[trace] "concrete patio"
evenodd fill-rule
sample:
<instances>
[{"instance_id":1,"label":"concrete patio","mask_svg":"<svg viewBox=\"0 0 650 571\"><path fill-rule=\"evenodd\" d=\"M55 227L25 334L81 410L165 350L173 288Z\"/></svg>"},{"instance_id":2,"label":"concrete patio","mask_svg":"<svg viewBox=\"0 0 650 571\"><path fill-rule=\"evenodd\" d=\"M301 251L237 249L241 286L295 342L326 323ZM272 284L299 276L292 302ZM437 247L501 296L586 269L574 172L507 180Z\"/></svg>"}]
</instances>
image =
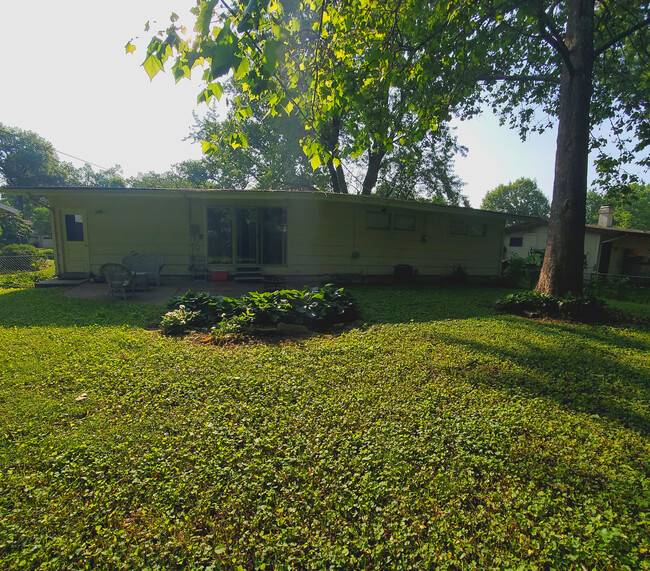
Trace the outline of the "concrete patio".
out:
<instances>
[{"instance_id":1,"label":"concrete patio","mask_svg":"<svg viewBox=\"0 0 650 571\"><path fill-rule=\"evenodd\" d=\"M149 303L164 305L173 297L184 294L188 291L204 291L216 295L221 295L231 297L239 297L251 291L264 292L264 283L245 283L232 281L218 282L168 277L164 277L161 286L151 286L145 291L128 292L126 302ZM75 285L63 281L59 287L66 287L65 296L74 299L102 299L106 297L109 286L105 283L92 283L88 281L84 281ZM307 285L317 285L297 279L287 280L286 288L301 288ZM111 295L110 299L120 303L126 301L119 295ZM48 285L52 287L57 285L56 280L52 280Z\"/></svg>"}]
</instances>

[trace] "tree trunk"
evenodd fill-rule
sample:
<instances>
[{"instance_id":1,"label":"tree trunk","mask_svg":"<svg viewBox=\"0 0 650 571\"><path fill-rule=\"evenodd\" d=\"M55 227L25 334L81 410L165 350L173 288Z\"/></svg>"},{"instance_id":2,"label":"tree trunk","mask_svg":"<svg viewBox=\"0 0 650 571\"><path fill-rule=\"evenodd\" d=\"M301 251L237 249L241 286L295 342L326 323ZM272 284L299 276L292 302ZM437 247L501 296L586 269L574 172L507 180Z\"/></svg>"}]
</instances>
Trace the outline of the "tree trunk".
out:
<instances>
[{"instance_id":1,"label":"tree trunk","mask_svg":"<svg viewBox=\"0 0 650 571\"><path fill-rule=\"evenodd\" d=\"M369 149L368 166L362 187L362 195L370 196L377 182L382 161L386 153L384 149L378 150Z\"/></svg>"},{"instance_id":2,"label":"tree trunk","mask_svg":"<svg viewBox=\"0 0 650 571\"><path fill-rule=\"evenodd\" d=\"M332 116L329 124L322 134L326 147L332 157L337 156L339 142L341 123L342 119L340 113L335 113ZM348 188L343 169L340 163L336 168L332 158L327 162L327 166L332 186L333 192L338 193L348 194Z\"/></svg>"},{"instance_id":3,"label":"tree trunk","mask_svg":"<svg viewBox=\"0 0 650 571\"><path fill-rule=\"evenodd\" d=\"M338 193L348 194L348 190L347 183L345 179L345 175L342 167L339 163L339 166L335 167L333 159L331 159L327 162L327 166L332 186L333 192Z\"/></svg>"},{"instance_id":4,"label":"tree trunk","mask_svg":"<svg viewBox=\"0 0 650 571\"><path fill-rule=\"evenodd\" d=\"M565 41L569 54L570 64L564 63L560 89L560 102L553 196L544 261L536 291L562 297L569 293L580 296L583 287L585 216L590 124L590 104L592 92L592 73L594 57L594 0L567 0L568 20Z\"/></svg>"}]
</instances>

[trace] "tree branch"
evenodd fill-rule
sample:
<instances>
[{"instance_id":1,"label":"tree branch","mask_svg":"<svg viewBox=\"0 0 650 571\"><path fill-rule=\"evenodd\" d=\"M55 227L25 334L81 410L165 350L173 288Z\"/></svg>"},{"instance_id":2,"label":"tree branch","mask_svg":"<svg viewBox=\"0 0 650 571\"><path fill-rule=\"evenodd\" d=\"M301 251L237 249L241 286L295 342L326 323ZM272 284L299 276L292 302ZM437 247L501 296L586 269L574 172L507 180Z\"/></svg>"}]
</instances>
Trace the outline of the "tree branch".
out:
<instances>
[{"instance_id":1,"label":"tree branch","mask_svg":"<svg viewBox=\"0 0 650 571\"><path fill-rule=\"evenodd\" d=\"M561 35L554 25L548 15L540 4L540 7L538 15L538 20L541 37L552 47L559 53L568 69L571 74L575 71L570 56L570 52L565 44Z\"/></svg>"},{"instance_id":2,"label":"tree branch","mask_svg":"<svg viewBox=\"0 0 650 571\"><path fill-rule=\"evenodd\" d=\"M620 41L626 38L635 32L649 25L650 25L650 18L646 18L646 19L640 22L617 35L612 38L607 42L600 47L596 49L594 53L594 58L599 56Z\"/></svg>"},{"instance_id":3,"label":"tree branch","mask_svg":"<svg viewBox=\"0 0 650 571\"><path fill-rule=\"evenodd\" d=\"M488 76L478 76L478 81L490 82L491 81L502 81L525 82L534 82L560 84L561 82L560 78L552 75L492 75Z\"/></svg>"}]
</instances>

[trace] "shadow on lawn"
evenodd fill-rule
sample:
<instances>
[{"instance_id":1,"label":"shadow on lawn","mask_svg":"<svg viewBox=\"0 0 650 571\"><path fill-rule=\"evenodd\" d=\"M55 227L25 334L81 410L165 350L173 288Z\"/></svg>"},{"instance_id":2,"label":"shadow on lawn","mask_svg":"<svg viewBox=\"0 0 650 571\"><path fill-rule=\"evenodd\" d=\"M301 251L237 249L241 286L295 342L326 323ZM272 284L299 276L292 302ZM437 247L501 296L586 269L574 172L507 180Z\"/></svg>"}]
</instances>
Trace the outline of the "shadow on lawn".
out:
<instances>
[{"instance_id":1,"label":"shadow on lawn","mask_svg":"<svg viewBox=\"0 0 650 571\"><path fill-rule=\"evenodd\" d=\"M66 298L62 288L41 289L27 288L29 289L0 290L0 327L19 327L42 326L65 327L77 326L84 327L93 325L112 326L127 326L150 327L158 324L165 309L150 304L122 303L115 300L83 300Z\"/></svg>"},{"instance_id":2,"label":"shadow on lawn","mask_svg":"<svg viewBox=\"0 0 650 571\"><path fill-rule=\"evenodd\" d=\"M411 286L352 286L347 288L358 302L363 318L371 322L390 323L426 322L447 319L463 319L488 316L494 313L492 306L499 299L513 292L513 288L465 286L413 285Z\"/></svg>"},{"instance_id":3,"label":"shadow on lawn","mask_svg":"<svg viewBox=\"0 0 650 571\"><path fill-rule=\"evenodd\" d=\"M457 335L436 331L436 339L519 365L525 371L500 368L497 375L479 365L465 374L471 382L512 390L522 390L529 395L550 398L564 407L609 419L625 427L646 435L650 433L650 360L638 357L650 354L650 338L631 338L622 330L567 325L552 323L528 322L522 318L512 318L512 324L507 326L512 342L505 343L497 337L489 340L468 339ZM541 342L531 341L536 335ZM631 360L630 353L637 358Z\"/></svg>"}]
</instances>

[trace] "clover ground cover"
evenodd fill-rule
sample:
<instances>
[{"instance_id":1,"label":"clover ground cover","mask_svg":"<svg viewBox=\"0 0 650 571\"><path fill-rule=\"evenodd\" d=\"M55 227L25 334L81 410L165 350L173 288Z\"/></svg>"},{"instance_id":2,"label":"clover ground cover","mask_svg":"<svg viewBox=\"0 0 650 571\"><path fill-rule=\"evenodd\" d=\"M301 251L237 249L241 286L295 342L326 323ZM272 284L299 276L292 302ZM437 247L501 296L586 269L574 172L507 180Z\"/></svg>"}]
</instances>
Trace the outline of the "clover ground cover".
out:
<instances>
[{"instance_id":1,"label":"clover ground cover","mask_svg":"<svg viewBox=\"0 0 650 571\"><path fill-rule=\"evenodd\" d=\"M0 564L5 569L168 568L368 568L649 568L650 334L644 327L592 326L528 320L492 312L489 304L504 293L490 289L354 288L368 325L337 336L326 335L293 342L222 347L200 347L156 334L147 327L160 318L161 309L133 304L67 300L58 292L30 290L0 294Z\"/></svg>"}]
</instances>

